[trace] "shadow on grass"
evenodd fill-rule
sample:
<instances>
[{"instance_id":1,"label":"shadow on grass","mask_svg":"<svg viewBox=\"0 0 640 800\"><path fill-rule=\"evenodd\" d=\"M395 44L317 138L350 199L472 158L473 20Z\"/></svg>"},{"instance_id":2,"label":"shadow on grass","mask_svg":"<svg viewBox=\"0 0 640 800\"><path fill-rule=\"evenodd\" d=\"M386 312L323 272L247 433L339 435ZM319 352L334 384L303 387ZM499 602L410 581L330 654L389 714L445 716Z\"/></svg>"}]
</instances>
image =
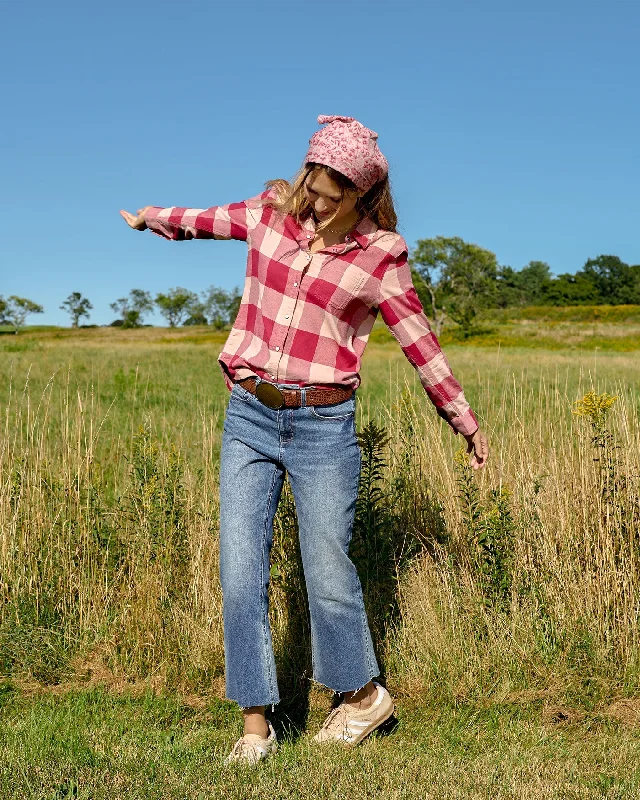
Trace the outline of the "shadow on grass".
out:
<instances>
[{"instance_id":1,"label":"shadow on grass","mask_svg":"<svg viewBox=\"0 0 640 800\"><path fill-rule=\"evenodd\" d=\"M392 735L396 731L400 724L398 718L394 714L375 730L373 734L376 738L386 737Z\"/></svg>"}]
</instances>

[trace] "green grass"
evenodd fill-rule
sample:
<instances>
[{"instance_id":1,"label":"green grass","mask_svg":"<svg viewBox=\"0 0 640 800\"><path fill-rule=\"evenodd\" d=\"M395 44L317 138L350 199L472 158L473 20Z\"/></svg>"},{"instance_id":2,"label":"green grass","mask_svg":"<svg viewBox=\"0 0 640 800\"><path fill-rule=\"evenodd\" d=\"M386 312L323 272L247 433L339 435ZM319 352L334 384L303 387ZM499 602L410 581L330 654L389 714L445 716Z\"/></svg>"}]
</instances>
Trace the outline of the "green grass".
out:
<instances>
[{"instance_id":1,"label":"green grass","mask_svg":"<svg viewBox=\"0 0 640 800\"><path fill-rule=\"evenodd\" d=\"M640 324L640 305L605 305L595 306L583 305L581 306L547 306L515 307L503 309L493 309L484 313L483 318L497 322L504 322L528 320L534 321L588 323L599 321L606 322L610 324L629 323Z\"/></svg>"},{"instance_id":2,"label":"green grass","mask_svg":"<svg viewBox=\"0 0 640 800\"><path fill-rule=\"evenodd\" d=\"M314 705L304 730L292 729L284 718L274 715L281 744L278 753L257 768L227 767L222 762L239 734L239 718L231 703L214 699L194 705L176 696L109 694L100 688L28 697L5 686L0 702L0 796L5 800L83 798L95 800L181 798L270 798L304 800L331 798L528 798L630 798L640 794L640 735L635 727L626 727L610 715L593 713L572 718L570 713L545 709L541 702L522 705L513 703L485 708L468 706L448 707L399 699L396 728L391 734L373 737L354 750L316 748L309 741L328 707L328 697Z\"/></svg>"},{"instance_id":3,"label":"green grass","mask_svg":"<svg viewBox=\"0 0 640 800\"><path fill-rule=\"evenodd\" d=\"M454 372L488 432L494 450L488 470L478 478L485 504L489 490L504 486L525 493L536 476L546 472L539 508L547 532L539 569L542 589L575 557L576 572L559 573L557 606L541 607L560 629L546 662L523 632L530 617L493 617L472 592L449 595L428 573L417 573L410 589L417 594L404 633L413 633L385 665L398 706L398 728L390 735L373 739L354 751L312 749L304 731L315 732L329 706L329 694L312 689L307 719L304 702L275 709L282 745L278 755L257 770L225 769L221 763L239 734L240 717L234 705L223 701L219 645L204 638L168 640L168 647L185 646L187 670L194 660L193 640L201 647L196 677L173 675L173 683L154 682L174 654L157 650L150 674L136 676L127 657L102 664L99 649L120 634L119 618L107 615L81 629L74 592L93 583L81 572L83 548L107 541L112 529L126 538L132 528L123 515L130 486L132 440L145 424L164 459L174 446L185 464L186 513L195 553L206 552L215 537L216 450L228 395L215 360L226 335L205 329L30 329L17 336L0 336L0 407L16 461L2 463L3 536L12 530L11 502L22 509L19 529L43 550L34 570L25 560L21 605L6 613L0 633L0 671L14 676L15 685L0 682L0 800L16 798L314 798L640 798L640 705L636 672L624 684L605 657L617 647L620 629L633 638L636 626L615 628L621 584L634 614L636 578L624 563L608 585L591 552L608 541L609 527L580 549L591 516L593 455L587 427L571 415L571 404L591 388L623 396L612 412L612 423L626 431L619 458L637 455L640 361L634 352L619 352L640 320L638 309L619 309L603 324L582 308L495 313L483 331L462 342L452 327L441 338ZM458 442L436 417L403 353L383 326L376 326L363 362L358 423L373 415L389 425L388 407L402 429L402 405L394 405L407 381L416 396L412 455L423 458L406 479L439 492L452 534L463 535L450 464ZM602 603L584 611L611 636L589 657L588 626L579 651L571 638L582 598L592 599L602 589ZM205 598L200 629L209 637L220 630L216 601L206 599L216 586L210 556L198 561L199 598ZM149 686L195 686L200 695L152 694ZM52 565L35 601L27 578ZM89 495L87 485L76 495L76 476L82 474L101 495L99 509ZM439 630L419 611L441 602ZM585 574L604 581L573 594L569 591ZM565 539L548 533L566 517ZM157 633L152 613L143 635ZM624 469L636 481L637 458ZM155 601L155 583L140 597Z\"/></svg>"},{"instance_id":4,"label":"green grass","mask_svg":"<svg viewBox=\"0 0 640 800\"><path fill-rule=\"evenodd\" d=\"M443 346L460 345L465 347L533 349L552 351L593 351L628 352L640 350L640 306L601 306L543 307L492 309L479 316L477 324L472 333L465 337L459 328L452 323L446 325L439 339ZM388 343L394 341L391 333L382 325L377 324L372 333L371 342Z\"/></svg>"},{"instance_id":5,"label":"green grass","mask_svg":"<svg viewBox=\"0 0 640 800\"><path fill-rule=\"evenodd\" d=\"M619 352L629 352L640 349L640 306L598 306L543 306L486 310L479 315L476 329L469 337L462 337L460 330L453 322L447 324L440 338L442 345L461 344L467 347L497 347L557 350L595 350ZM218 345L225 341L227 333L213 331L207 327L200 326L172 329L146 328L125 331L111 328L62 328L35 325L26 327L18 336L23 343L7 341L15 336L0 336L0 351L17 352L21 349L30 349L29 340L32 344L63 339L72 341L76 344L83 342L132 342L136 343ZM370 342L383 344L393 342L393 336L379 319L370 337ZM0 334L13 334L12 328L0 326Z\"/></svg>"}]
</instances>

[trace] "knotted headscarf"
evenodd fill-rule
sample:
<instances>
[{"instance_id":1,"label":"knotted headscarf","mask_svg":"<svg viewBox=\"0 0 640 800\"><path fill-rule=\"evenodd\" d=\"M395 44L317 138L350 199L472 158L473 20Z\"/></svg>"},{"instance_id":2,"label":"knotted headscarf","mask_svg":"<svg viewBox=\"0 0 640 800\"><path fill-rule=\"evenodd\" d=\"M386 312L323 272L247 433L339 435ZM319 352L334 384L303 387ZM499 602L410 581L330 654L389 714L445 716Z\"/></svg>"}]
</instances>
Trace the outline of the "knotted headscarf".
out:
<instances>
[{"instance_id":1,"label":"knotted headscarf","mask_svg":"<svg viewBox=\"0 0 640 800\"><path fill-rule=\"evenodd\" d=\"M317 123L326 126L314 134L310 140L310 146L305 159L306 163L312 162L332 167L350 179L361 192L366 192L388 174L388 163L377 144L378 134L351 117L319 115Z\"/></svg>"}]
</instances>

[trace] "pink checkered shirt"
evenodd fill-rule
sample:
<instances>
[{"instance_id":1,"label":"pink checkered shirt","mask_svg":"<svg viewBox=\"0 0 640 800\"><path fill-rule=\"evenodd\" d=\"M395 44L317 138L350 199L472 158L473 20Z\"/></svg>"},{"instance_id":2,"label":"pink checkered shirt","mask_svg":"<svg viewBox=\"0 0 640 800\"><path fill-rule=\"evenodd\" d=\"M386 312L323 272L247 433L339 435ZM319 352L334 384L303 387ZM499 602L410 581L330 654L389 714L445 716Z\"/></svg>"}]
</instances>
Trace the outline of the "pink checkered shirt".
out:
<instances>
[{"instance_id":1,"label":"pink checkered shirt","mask_svg":"<svg viewBox=\"0 0 640 800\"><path fill-rule=\"evenodd\" d=\"M439 413L457 433L472 434L479 425L432 331L412 283L406 242L400 235L379 229L369 218L363 219L344 243L313 253L308 249L315 232L312 218L299 224L290 216L282 216L267 203L272 195L268 191L246 201L203 209L172 208L149 208L144 219L153 233L175 240L211 238L244 240L248 245L246 280L239 312L219 359L227 386L252 375L274 382L305 386L325 385L358 388L361 359L379 309L384 321L418 373L423 387Z\"/></svg>"}]
</instances>

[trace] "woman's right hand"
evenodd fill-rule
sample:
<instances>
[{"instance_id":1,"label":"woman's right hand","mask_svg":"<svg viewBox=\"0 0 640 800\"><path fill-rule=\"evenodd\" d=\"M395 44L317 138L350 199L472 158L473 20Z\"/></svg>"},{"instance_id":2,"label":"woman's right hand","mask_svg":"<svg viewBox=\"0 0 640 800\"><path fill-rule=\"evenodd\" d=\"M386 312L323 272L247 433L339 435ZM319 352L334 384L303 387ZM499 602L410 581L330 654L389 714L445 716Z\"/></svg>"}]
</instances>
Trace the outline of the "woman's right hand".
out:
<instances>
[{"instance_id":1,"label":"woman's right hand","mask_svg":"<svg viewBox=\"0 0 640 800\"><path fill-rule=\"evenodd\" d=\"M153 207L151 206L146 206L143 208L138 210L135 215L124 210L120 210L120 214L130 227L134 229L144 231L147 227L145 220L145 214L148 209Z\"/></svg>"}]
</instances>

